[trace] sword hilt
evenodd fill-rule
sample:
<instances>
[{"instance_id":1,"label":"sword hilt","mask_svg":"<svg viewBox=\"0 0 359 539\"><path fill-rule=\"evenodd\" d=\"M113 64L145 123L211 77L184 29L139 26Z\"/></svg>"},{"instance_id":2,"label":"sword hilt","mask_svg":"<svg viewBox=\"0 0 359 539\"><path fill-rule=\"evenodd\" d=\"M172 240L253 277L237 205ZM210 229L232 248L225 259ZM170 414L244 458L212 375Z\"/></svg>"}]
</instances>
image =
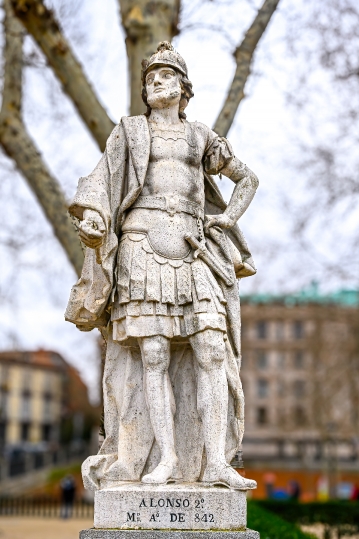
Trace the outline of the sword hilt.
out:
<instances>
[{"instance_id":1,"label":"sword hilt","mask_svg":"<svg viewBox=\"0 0 359 539\"><path fill-rule=\"evenodd\" d=\"M233 286L235 281L229 276L228 276L214 256L210 253L204 244L196 239L193 235L189 234L185 234L185 238L190 244L196 250L194 255L196 259L198 255L213 271L219 277L224 281L227 286Z\"/></svg>"}]
</instances>

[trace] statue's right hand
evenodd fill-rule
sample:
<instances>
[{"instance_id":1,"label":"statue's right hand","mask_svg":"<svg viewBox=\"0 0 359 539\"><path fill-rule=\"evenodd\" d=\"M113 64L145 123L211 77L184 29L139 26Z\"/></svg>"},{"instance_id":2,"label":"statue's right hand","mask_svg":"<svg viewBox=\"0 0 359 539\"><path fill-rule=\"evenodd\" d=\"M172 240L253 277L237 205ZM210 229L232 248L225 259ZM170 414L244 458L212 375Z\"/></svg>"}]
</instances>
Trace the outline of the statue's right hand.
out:
<instances>
[{"instance_id":1,"label":"statue's right hand","mask_svg":"<svg viewBox=\"0 0 359 539\"><path fill-rule=\"evenodd\" d=\"M83 218L84 217L79 226L79 235L81 240L87 247L95 249L99 247L103 244L106 228L103 220L101 216L97 211L89 209L84 210Z\"/></svg>"}]
</instances>

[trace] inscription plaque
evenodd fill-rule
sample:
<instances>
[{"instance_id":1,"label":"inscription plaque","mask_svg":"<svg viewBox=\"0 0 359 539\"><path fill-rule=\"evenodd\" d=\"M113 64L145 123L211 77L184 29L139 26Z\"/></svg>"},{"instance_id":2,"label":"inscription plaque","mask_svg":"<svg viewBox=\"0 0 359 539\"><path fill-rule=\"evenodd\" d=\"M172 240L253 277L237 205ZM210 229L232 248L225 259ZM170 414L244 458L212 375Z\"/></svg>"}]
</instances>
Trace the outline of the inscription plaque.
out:
<instances>
[{"instance_id":1,"label":"inscription plaque","mask_svg":"<svg viewBox=\"0 0 359 539\"><path fill-rule=\"evenodd\" d=\"M246 529L246 492L232 490L227 488L205 487L201 484L175 484L155 486L138 483L127 484L97 491L95 497L95 511L94 524L95 528L140 529L186 529L198 530L221 529L242 530Z\"/></svg>"}]
</instances>

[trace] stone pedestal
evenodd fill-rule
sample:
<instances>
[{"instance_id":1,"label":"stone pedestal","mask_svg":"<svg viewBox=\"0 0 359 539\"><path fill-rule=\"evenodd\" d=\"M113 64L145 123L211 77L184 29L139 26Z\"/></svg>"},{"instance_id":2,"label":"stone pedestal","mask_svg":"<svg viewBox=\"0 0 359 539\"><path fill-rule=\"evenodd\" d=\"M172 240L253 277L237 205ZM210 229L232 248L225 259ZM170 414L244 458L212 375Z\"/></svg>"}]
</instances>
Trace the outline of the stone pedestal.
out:
<instances>
[{"instance_id":1,"label":"stone pedestal","mask_svg":"<svg viewBox=\"0 0 359 539\"><path fill-rule=\"evenodd\" d=\"M156 486L139 483L125 483L115 487L105 488L95 493L95 507L94 528L80 532L80 539L259 539L259 532L247 529L247 507L246 492L219 487L206 487L199 483L185 483Z\"/></svg>"},{"instance_id":2,"label":"stone pedestal","mask_svg":"<svg viewBox=\"0 0 359 539\"><path fill-rule=\"evenodd\" d=\"M93 529L84 530L80 532L80 539L260 539L259 532L248 529L244 531L195 531L151 530L108 530L91 528Z\"/></svg>"},{"instance_id":3,"label":"stone pedestal","mask_svg":"<svg viewBox=\"0 0 359 539\"><path fill-rule=\"evenodd\" d=\"M111 528L119 529L188 530L229 530L244 531L246 527L246 492L229 489L225 487L206 487L199 483L185 483L156 486L139 483L127 483L116 487L106 488L96 492L95 497L94 527L98 529Z\"/></svg>"},{"instance_id":4,"label":"stone pedestal","mask_svg":"<svg viewBox=\"0 0 359 539\"><path fill-rule=\"evenodd\" d=\"M233 490L223 487L207 487L200 483L185 483L156 486L139 483L125 483L116 486L102 489L95 494L94 528L80 532L80 539L198 539L259 539L259 533L246 529L246 492Z\"/></svg>"}]
</instances>

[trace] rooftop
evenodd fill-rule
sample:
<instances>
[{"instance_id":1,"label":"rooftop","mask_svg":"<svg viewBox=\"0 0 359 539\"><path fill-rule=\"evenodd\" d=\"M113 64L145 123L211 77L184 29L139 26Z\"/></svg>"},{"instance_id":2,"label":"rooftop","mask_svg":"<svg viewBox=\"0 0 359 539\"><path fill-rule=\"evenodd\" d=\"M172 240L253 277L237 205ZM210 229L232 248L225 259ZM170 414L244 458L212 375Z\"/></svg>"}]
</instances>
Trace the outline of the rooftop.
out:
<instances>
[{"instance_id":1,"label":"rooftop","mask_svg":"<svg viewBox=\"0 0 359 539\"><path fill-rule=\"evenodd\" d=\"M359 307L359 290L353 289L342 289L332 292L322 293L319 289L319 284L316 282L312 282L309 286L297 292L289 294L282 294L260 293L245 295L241 295L241 301L252 304L272 304L270 303L284 304L289 306L303 304L311 304L336 305L346 307Z\"/></svg>"},{"instance_id":2,"label":"rooftop","mask_svg":"<svg viewBox=\"0 0 359 539\"><path fill-rule=\"evenodd\" d=\"M7 362L18 363L32 367L48 368L54 370L64 371L68 369L68 365L61 355L52 351L44 350L40 350L34 351L6 351L0 352L0 363Z\"/></svg>"}]
</instances>

